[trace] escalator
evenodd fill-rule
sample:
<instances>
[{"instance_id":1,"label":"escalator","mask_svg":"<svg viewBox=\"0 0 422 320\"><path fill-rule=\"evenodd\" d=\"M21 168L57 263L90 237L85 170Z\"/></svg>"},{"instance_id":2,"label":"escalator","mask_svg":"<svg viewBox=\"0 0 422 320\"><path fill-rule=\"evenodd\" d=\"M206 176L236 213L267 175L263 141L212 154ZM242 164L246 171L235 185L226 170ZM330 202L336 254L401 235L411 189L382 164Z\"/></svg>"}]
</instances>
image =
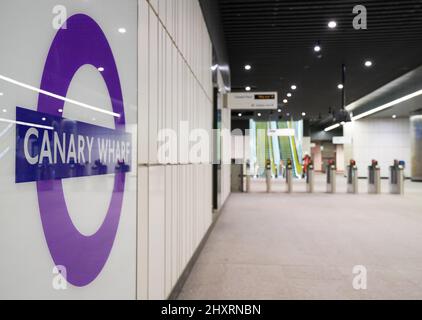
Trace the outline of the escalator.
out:
<instances>
[{"instance_id":1,"label":"escalator","mask_svg":"<svg viewBox=\"0 0 422 320\"><path fill-rule=\"evenodd\" d=\"M292 160L292 164L294 168L295 164L293 160L292 150L290 144L290 137L284 136L280 136L279 138L278 136L280 148L280 157L283 161L285 166L286 165L288 160ZM278 122L276 126L280 129L287 129L288 127L287 122ZM297 170L293 170L294 173Z\"/></svg>"},{"instance_id":2,"label":"escalator","mask_svg":"<svg viewBox=\"0 0 422 320\"><path fill-rule=\"evenodd\" d=\"M299 158L296 146L295 137L293 136L289 137L287 136L278 137L279 139L281 158L286 165L289 158L292 161L293 171L296 177L301 177L302 173L301 159ZM288 122L278 122L277 125L279 129L291 129L294 127Z\"/></svg>"}]
</instances>

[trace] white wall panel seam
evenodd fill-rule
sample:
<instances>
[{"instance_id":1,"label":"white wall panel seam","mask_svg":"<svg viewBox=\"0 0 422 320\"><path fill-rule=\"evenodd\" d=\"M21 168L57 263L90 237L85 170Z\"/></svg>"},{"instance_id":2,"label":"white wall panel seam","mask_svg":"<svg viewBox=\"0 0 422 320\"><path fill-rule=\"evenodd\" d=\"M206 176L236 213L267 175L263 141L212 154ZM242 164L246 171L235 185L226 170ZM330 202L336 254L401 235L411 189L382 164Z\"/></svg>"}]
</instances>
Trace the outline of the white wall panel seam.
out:
<instances>
[{"instance_id":1,"label":"white wall panel seam","mask_svg":"<svg viewBox=\"0 0 422 320\"><path fill-rule=\"evenodd\" d=\"M152 6L150 6L151 10L153 11L157 18L160 24L164 29L164 30L168 35L170 37L173 44L176 48L184 61L190 72L195 79L198 83L210 102L212 102L212 97L206 89L206 88L205 84L202 84L200 80L195 73L194 69L193 68L189 62L187 58L183 53L173 37L168 30L162 20L157 9ZM207 67L211 68L211 64ZM190 19L187 20L190 21Z\"/></svg>"}]
</instances>

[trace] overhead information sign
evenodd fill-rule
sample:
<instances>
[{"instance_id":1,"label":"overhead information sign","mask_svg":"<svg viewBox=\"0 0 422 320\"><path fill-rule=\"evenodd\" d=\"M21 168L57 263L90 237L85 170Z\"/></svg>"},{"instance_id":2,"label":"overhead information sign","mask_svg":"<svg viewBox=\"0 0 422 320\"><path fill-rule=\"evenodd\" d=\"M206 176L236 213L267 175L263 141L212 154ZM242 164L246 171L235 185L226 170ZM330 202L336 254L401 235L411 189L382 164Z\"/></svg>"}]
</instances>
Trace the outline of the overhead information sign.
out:
<instances>
[{"instance_id":1,"label":"overhead information sign","mask_svg":"<svg viewBox=\"0 0 422 320\"><path fill-rule=\"evenodd\" d=\"M350 138L345 137L341 136L337 136L339 137L333 137L332 142L333 144L338 145L351 144L352 142Z\"/></svg>"},{"instance_id":2,"label":"overhead information sign","mask_svg":"<svg viewBox=\"0 0 422 320\"><path fill-rule=\"evenodd\" d=\"M268 136L279 137L294 137L295 135L295 131L294 129L286 128L284 129L269 129L268 132Z\"/></svg>"},{"instance_id":3,"label":"overhead information sign","mask_svg":"<svg viewBox=\"0 0 422 320\"><path fill-rule=\"evenodd\" d=\"M238 110L255 109L277 109L278 105L278 96L277 92L241 92L239 93L229 93L227 96L227 106L231 109Z\"/></svg>"}]
</instances>

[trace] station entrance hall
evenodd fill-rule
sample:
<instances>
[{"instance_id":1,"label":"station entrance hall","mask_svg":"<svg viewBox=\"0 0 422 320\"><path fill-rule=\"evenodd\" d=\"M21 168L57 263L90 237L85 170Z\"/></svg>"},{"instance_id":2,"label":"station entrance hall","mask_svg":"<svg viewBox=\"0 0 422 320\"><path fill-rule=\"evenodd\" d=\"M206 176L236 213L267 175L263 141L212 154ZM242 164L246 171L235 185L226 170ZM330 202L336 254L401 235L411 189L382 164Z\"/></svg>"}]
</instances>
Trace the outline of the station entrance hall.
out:
<instances>
[{"instance_id":1,"label":"station entrance hall","mask_svg":"<svg viewBox=\"0 0 422 320\"><path fill-rule=\"evenodd\" d=\"M422 1L342 0L337 1L237 0L61 0L0 0L0 282L0 300L162 300L165 312L192 311L192 317L199 316L198 309L177 309L195 301L237 300L230 310L263 310L257 300L422 300ZM246 309L243 301L257 301Z\"/></svg>"}]
</instances>

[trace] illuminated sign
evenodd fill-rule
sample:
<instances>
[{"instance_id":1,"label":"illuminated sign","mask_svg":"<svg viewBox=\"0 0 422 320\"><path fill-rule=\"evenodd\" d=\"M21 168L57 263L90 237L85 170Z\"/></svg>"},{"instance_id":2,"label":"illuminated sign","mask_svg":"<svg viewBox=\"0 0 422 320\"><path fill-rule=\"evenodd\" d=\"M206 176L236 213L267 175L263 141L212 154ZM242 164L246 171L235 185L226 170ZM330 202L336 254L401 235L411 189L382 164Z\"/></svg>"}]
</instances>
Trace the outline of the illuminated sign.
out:
<instances>
[{"instance_id":1,"label":"illuminated sign","mask_svg":"<svg viewBox=\"0 0 422 320\"><path fill-rule=\"evenodd\" d=\"M258 95L255 95L255 100L273 100L275 99L275 95L274 94L270 94L264 95L266 94L262 94Z\"/></svg>"},{"instance_id":2,"label":"illuminated sign","mask_svg":"<svg viewBox=\"0 0 422 320\"><path fill-rule=\"evenodd\" d=\"M66 282L78 287L87 286L95 280L104 268L111 252L119 225L125 190L126 172L131 169L127 166L131 160L131 142L130 135L126 133L126 123L122 90L115 60L112 51L105 35L99 25L89 16L82 14L75 14L66 21L67 28L58 31L51 45L44 67L38 99L37 112L20 108L16 110L17 123L16 138L16 182L24 182L35 181L41 220L47 245L55 265L66 267ZM112 107L115 130L62 118L62 113L65 106L64 100L57 97L66 97L73 78L79 69L86 65L103 67L105 71L100 73L108 90ZM104 220L96 233L89 236L82 234L75 226L69 213L62 180L68 178L113 173L114 186L108 205Z\"/></svg>"},{"instance_id":3,"label":"illuminated sign","mask_svg":"<svg viewBox=\"0 0 422 320\"><path fill-rule=\"evenodd\" d=\"M120 130L114 130L64 118L16 107L16 182L19 183L46 180L63 179L68 178L107 174L119 172L129 172L130 168L127 164L131 163L131 135Z\"/></svg>"},{"instance_id":4,"label":"illuminated sign","mask_svg":"<svg viewBox=\"0 0 422 320\"><path fill-rule=\"evenodd\" d=\"M227 107L234 110L240 110L255 109L253 110L262 109L266 109L268 110L273 109L277 109L278 105L278 96L277 92L242 92L238 93L231 93L227 94Z\"/></svg>"},{"instance_id":5,"label":"illuminated sign","mask_svg":"<svg viewBox=\"0 0 422 320\"><path fill-rule=\"evenodd\" d=\"M333 144L338 145L350 144L352 143L351 138L343 137L344 136L340 136L336 137L333 137L332 142Z\"/></svg>"},{"instance_id":6,"label":"illuminated sign","mask_svg":"<svg viewBox=\"0 0 422 320\"><path fill-rule=\"evenodd\" d=\"M295 135L295 129L285 128L283 129L269 129L268 132L268 136L275 137L294 137Z\"/></svg>"}]
</instances>

